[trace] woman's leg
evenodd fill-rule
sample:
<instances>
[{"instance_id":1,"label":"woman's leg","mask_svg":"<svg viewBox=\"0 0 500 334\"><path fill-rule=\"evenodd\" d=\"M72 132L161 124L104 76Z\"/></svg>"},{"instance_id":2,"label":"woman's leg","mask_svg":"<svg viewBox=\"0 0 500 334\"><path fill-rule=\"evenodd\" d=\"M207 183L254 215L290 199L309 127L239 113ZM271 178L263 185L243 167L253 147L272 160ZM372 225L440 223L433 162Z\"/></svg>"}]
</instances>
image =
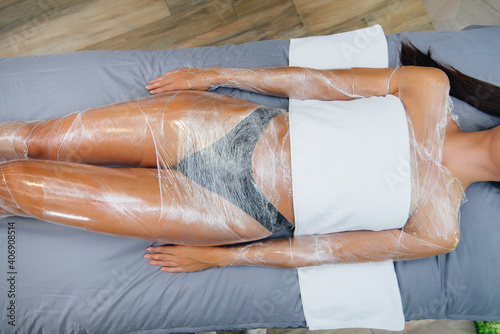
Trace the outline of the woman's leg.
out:
<instances>
[{"instance_id":1,"label":"woman's leg","mask_svg":"<svg viewBox=\"0 0 500 334\"><path fill-rule=\"evenodd\" d=\"M199 92L180 92L91 110L54 120L34 123L18 123L23 133L20 141L12 141L20 147L26 146L28 158L56 159L91 164L113 164L164 167L153 170L117 169L29 160L9 162L3 165L3 182L0 186L0 205L7 213L32 216L46 220L100 232L175 243L220 244L253 240L270 234L267 230L227 197L209 190L184 174L165 167L174 166L187 156L213 144L242 122L258 106L239 99ZM274 118L264 132L256 131L259 138L250 167L255 175L257 186L276 208L289 219L293 219L290 191L289 158L288 129L284 114ZM235 187L221 174L221 186ZM226 155L219 157L210 155L210 159L231 159ZM219 169L213 168L209 173L219 173Z\"/></svg>"},{"instance_id":2,"label":"woman's leg","mask_svg":"<svg viewBox=\"0 0 500 334\"><path fill-rule=\"evenodd\" d=\"M159 165L161 167L173 166L185 156L206 146L221 137L241 120L243 116L257 106L240 99L202 92L180 92L166 94L87 110L52 120L31 122L5 122L0 124L0 156L3 160L24 159L28 158L64 161L101 165L114 165L152 167Z\"/></svg>"},{"instance_id":3,"label":"woman's leg","mask_svg":"<svg viewBox=\"0 0 500 334\"><path fill-rule=\"evenodd\" d=\"M5 213L34 217L52 222L108 234L179 244L193 244L204 245L233 243L258 239L271 234L266 229L235 206L219 196L196 184L177 171L165 169L125 168L110 168L52 161L28 160L19 160L0 164L0 206Z\"/></svg>"}]
</instances>

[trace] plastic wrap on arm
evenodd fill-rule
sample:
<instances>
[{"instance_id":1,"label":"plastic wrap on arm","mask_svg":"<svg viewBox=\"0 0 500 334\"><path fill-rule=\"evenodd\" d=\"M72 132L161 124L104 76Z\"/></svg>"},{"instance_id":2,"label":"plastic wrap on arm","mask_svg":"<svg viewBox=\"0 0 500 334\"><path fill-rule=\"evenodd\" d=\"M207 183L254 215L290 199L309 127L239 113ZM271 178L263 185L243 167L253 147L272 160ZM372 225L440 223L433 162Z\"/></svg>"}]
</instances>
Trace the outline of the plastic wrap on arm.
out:
<instances>
[{"instance_id":1,"label":"plastic wrap on arm","mask_svg":"<svg viewBox=\"0 0 500 334\"><path fill-rule=\"evenodd\" d=\"M150 90L152 94L183 89L205 90L220 87L229 87L269 95L280 96L299 99L337 100L349 100L355 98L384 95L389 92L389 83L397 68L380 69L360 68L354 68L330 70L320 70L308 68L294 67L241 69L216 67L207 69L191 68L172 71L152 81L146 88Z\"/></svg>"}]
</instances>

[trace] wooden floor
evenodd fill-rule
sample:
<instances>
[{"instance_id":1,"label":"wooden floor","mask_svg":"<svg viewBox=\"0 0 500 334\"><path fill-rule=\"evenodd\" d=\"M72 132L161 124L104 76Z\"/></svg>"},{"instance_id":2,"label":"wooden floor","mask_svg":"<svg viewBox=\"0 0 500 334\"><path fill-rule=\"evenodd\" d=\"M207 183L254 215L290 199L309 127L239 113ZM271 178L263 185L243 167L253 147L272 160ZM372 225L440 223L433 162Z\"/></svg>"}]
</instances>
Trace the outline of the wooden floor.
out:
<instances>
[{"instance_id":1,"label":"wooden floor","mask_svg":"<svg viewBox=\"0 0 500 334\"><path fill-rule=\"evenodd\" d=\"M245 42L268 39L281 39L335 33L368 26L378 23L382 24L387 33L402 31L433 30L432 25L421 0L264 0L70 0L1 0L0 5L0 57L49 54L85 50L103 50L179 48L233 43L238 44Z\"/></svg>"},{"instance_id":2,"label":"wooden floor","mask_svg":"<svg viewBox=\"0 0 500 334\"><path fill-rule=\"evenodd\" d=\"M491 25L500 25L500 0L495 0L0 0L0 57L50 54L83 50L107 50L180 48L211 45L234 44L267 39L282 39L335 33L369 26L378 23L382 25L386 33L405 31L440 30L459 30L470 24ZM474 332L474 323L469 321L427 321L409 322L404 333L449 334ZM381 331L345 329L347 330L321 332L330 334L394 333ZM270 330L269 334L305 334L306 330Z\"/></svg>"},{"instance_id":3,"label":"wooden floor","mask_svg":"<svg viewBox=\"0 0 500 334\"><path fill-rule=\"evenodd\" d=\"M470 321L448 320L423 320L421 321L415 321L407 322L404 331L399 332L378 330L366 329L346 329L327 331L314 331L312 332L305 329L286 330L284 329L273 329L267 330L267 334L399 334L471 334L476 333L474 322Z\"/></svg>"},{"instance_id":4,"label":"wooden floor","mask_svg":"<svg viewBox=\"0 0 500 334\"><path fill-rule=\"evenodd\" d=\"M460 30L470 25L500 25L500 0L422 0L434 26L435 30Z\"/></svg>"},{"instance_id":5,"label":"wooden floor","mask_svg":"<svg viewBox=\"0 0 500 334\"><path fill-rule=\"evenodd\" d=\"M470 24L500 25L500 0L494 0L193 0L0 0L0 57L50 54L86 50L107 50L180 48L211 45L234 44L267 39L282 39L335 33L360 28L379 23L383 26L386 33L405 31L440 30L458 30Z\"/></svg>"}]
</instances>

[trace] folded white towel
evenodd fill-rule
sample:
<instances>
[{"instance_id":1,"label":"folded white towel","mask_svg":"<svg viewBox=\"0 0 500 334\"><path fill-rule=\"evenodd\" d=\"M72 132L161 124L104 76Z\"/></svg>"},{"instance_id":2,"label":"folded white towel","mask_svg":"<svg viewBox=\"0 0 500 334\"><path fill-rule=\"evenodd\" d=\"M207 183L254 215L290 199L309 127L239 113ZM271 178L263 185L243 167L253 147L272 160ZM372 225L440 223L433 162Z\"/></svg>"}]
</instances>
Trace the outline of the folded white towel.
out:
<instances>
[{"instance_id":1,"label":"folded white towel","mask_svg":"<svg viewBox=\"0 0 500 334\"><path fill-rule=\"evenodd\" d=\"M290 100L290 123L294 204L296 228L295 236L364 229L377 230L403 227L408 216L411 190L410 174L400 175L401 165L409 162L409 136L404 108L397 97L388 96L348 101ZM311 330L361 327L401 331L404 327L404 317L398 284L392 261L376 263L330 265L315 267L299 268L299 281L304 312L308 326ZM373 27L341 34L292 40L290 46L290 65L314 68L388 67L387 43L381 26ZM388 182L389 175L399 175L398 183Z\"/></svg>"}]
</instances>

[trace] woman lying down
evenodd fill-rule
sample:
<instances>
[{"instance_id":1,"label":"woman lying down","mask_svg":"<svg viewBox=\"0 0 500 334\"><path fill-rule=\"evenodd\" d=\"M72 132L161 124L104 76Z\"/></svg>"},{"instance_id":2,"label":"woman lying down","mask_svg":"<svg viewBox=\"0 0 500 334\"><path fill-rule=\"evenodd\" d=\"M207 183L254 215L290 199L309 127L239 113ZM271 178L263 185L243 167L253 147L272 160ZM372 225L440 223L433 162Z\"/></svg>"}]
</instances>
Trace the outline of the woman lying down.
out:
<instances>
[{"instance_id":1,"label":"woman lying down","mask_svg":"<svg viewBox=\"0 0 500 334\"><path fill-rule=\"evenodd\" d=\"M466 89L479 82L453 70L411 66L383 69L359 68L335 70L315 70L304 68L235 69L221 68L175 70L151 81L147 88L153 97L87 110L52 120L28 122L5 122L0 125L0 153L4 161L1 165L0 214L26 216L107 234L144 239L174 245L148 248L146 258L166 272L185 272L232 265L261 265L291 268L329 264L413 259L445 253L454 249L459 241L458 213L464 191L471 183L479 181L500 181L500 128L464 134L450 118L449 102L450 77L453 81L452 93L463 100L468 94ZM289 117L287 111L262 106L241 99L205 92L216 86L233 87L258 93L301 99L353 101L370 97L395 95L391 106L407 117L403 125L410 141L406 146L410 156L408 178L411 183L405 217L400 228L377 231L364 230L301 236L256 242L278 231L295 225L292 160L301 157L291 157ZM354 178L349 181L357 191L377 194L376 184L361 183ZM483 100L480 109L491 114L500 115L499 101ZM321 155L329 156L329 148L339 144L359 151L354 141L322 144ZM379 152L367 152L363 167L384 166L377 158ZM392 212L391 202L362 215L377 218L380 210ZM405 44L401 55L413 57L427 56ZM481 82L485 88L499 92L500 88ZM377 136L366 138L362 139L377 142ZM226 247L220 246L238 243L245 245ZM330 175L314 175L327 180ZM316 173L313 162L309 173ZM375 145L383 152L387 147ZM355 127L348 131L358 133Z\"/></svg>"}]
</instances>

